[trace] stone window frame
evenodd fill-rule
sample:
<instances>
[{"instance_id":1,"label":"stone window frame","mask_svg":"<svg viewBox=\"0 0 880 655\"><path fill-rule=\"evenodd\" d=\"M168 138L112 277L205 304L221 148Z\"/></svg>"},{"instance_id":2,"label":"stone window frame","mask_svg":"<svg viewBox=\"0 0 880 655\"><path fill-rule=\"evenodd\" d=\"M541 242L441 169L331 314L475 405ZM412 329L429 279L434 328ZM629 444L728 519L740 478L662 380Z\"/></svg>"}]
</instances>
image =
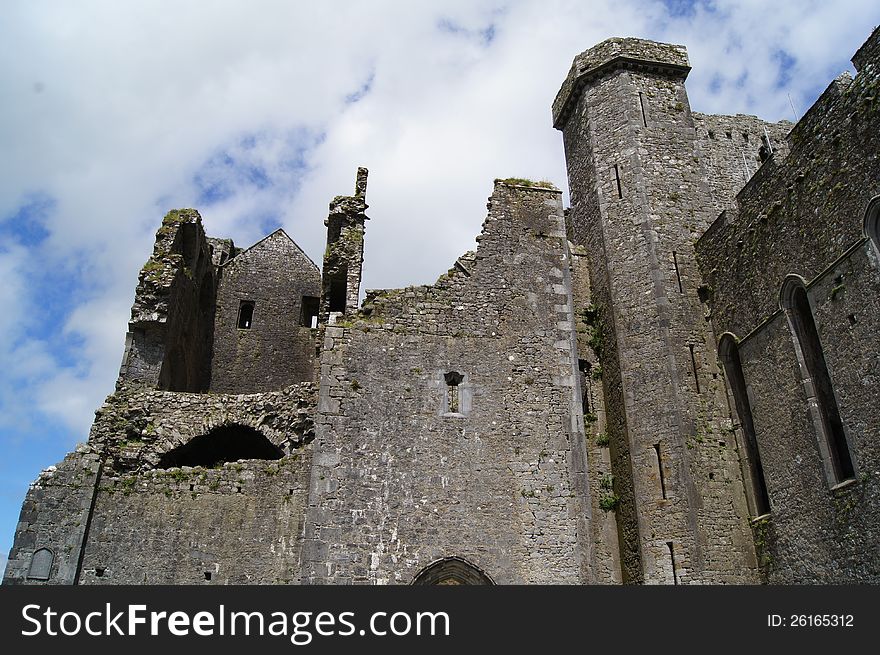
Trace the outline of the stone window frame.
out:
<instances>
[{"instance_id":1,"label":"stone window frame","mask_svg":"<svg viewBox=\"0 0 880 655\"><path fill-rule=\"evenodd\" d=\"M27 580L48 581L52 576L52 570L55 564L56 554L51 548L46 547L42 547L37 549L32 553L28 569ZM49 553L50 557L48 568L46 575L34 575L34 564L38 554L44 552Z\"/></svg>"},{"instance_id":2,"label":"stone window frame","mask_svg":"<svg viewBox=\"0 0 880 655\"><path fill-rule=\"evenodd\" d=\"M469 414L471 409L473 396L468 374L459 372L459 369L454 369L450 368L440 372L440 384L443 391L441 414L444 417L464 418ZM452 400L450 396L450 388L454 386L456 395L455 410L451 410ZM458 382L453 384L449 382L451 376L458 376Z\"/></svg>"},{"instance_id":3,"label":"stone window frame","mask_svg":"<svg viewBox=\"0 0 880 655\"><path fill-rule=\"evenodd\" d=\"M720 337L718 347L719 360L724 370L729 405L732 415L738 420L739 430L735 431L738 442L738 451L744 455L740 462L746 489L746 496L752 517L758 519L771 513L772 509L766 479L761 462L758 439L754 424L749 387L745 378L739 346L740 341L732 332L725 332Z\"/></svg>"},{"instance_id":4,"label":"stone window frame","mask_svg":"<svg viewBox=\"0 0 880 655\"><path fill-rule=\"evenodd\" d=\"M871 241L879 257L880 255L880 193L869 201L865 211L863 226L863 235Z\"/></svg>"},{"instance_id":5,"label":"stone window frame","mask_svg":"<svg viewBox=\"0 0 880 655\"><path fill-rule=\"evenodd\" d=\"M786 316L801 375L801 382L806 398L826 481L831 490L847 486L857 479L857 465L848 431L840 416L839 404L827 364L809 296L807 283L800 275L790 274L784 279L779 298L780 307ZM810 358L820 361L820 370L812 370L805 355L803 339L807 319L811 323L818 339L817 350ZM830 396L825 403L817 392L815 377L827 375ZM804 316L797 310L795 296L803 292L809 311L809 316ZM844 453L849 459L851 474L847 475L839 458ZM832 424L834 413L840 425L840 435L835 435Z\"/></svg>"},{"instance_id":6,"label":"stone window frame","mask_svg":"<svg viewBox=\"0 0 880 655\"><path fill-rule=\"evenodd\" d=\"M240 300L236 324L238 330L245 330L252 329L254 320L255 306L255 301L249 300ZM243 318L243 313L245 309L249 309L250 313L247 325L242 326Z\"/></svg>"}]
</instances>

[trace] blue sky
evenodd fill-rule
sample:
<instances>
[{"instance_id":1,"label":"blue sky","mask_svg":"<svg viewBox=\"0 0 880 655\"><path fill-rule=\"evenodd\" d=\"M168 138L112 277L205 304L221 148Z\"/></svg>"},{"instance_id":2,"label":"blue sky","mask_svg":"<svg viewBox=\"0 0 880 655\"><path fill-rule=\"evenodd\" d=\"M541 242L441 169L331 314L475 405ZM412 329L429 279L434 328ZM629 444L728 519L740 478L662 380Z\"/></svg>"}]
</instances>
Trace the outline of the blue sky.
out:
<instances>
[{"instance_id":1,"label":"blue sky","mask_svg":"<svg viewBox=\"0 0 880 655\"><path fill-rule=\"evenodd\" d=\"M321 261L327 205L334 195L352 193L357 165L371 168L364 287L379 288L431 282L463 251L473 248L494 178L512 176L550 179L566 187L561 138L550 126L550 104L575 55L609 36L636 36L686 44L693 69L687 84L693 109L706 113L755 113L767 119L793 118L790 102L802 113L837 74L850 68L849 59L880 19L877 1L828 2L758 1L685 2L680 0L532 1L369 2L302 3L262 0L247 3L217 0L209 12L196 0L144 2L14 0L5 4L0 34L0 300L0 363L5 371L0 388L0 565L5 561L27 484L86 437L95 410L114 387L138 270L151 250L154 232L167 209L192 205L200 209L208 232L246 247L280 225L317 261Z\"/></svg>"}]
</instances>

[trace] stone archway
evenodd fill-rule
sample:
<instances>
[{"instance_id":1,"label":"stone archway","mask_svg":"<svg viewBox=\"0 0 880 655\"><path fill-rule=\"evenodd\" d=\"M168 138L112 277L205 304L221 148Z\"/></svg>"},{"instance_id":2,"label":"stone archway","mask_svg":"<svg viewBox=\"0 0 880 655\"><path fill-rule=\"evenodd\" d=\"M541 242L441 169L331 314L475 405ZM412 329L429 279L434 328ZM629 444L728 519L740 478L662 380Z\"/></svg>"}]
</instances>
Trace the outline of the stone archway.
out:
<instances>
[{"instance_id":1,"label":"stone archway","mask_svg":"<svg viewBox=\"0 0 880 655\"><path fill-rule=\"evenodd\" d=\"M412 585L495 585L494 581L483 571L474 565L459 557L448 557L436 561L423 568L413 579Z\"/></svg>"}]
</instances>

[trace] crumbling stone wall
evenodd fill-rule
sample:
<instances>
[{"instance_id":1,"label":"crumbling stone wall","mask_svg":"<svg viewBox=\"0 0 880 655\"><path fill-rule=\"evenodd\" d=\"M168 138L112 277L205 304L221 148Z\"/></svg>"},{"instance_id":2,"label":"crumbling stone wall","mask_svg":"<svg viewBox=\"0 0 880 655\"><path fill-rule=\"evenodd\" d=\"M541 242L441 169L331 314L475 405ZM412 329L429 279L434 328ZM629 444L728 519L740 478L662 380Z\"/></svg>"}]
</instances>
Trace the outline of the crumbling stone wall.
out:
<instances>
[{"instance_id":1,"label":"crumbling stone wall","mask_svg":"<svg viewBox=\"0 0 880 655\"><path fill-rule=\"evenodd\" d=\"M117 386L137 383L148 387L179 391L205 391L209 385L216 288L216 276L210 246L206 240L199 213L192 209L169 211L157 233L153 252L140 272Z\"/></svg>"},{"instance_id":2,"label":"crumbling stone wall","mask_svg":"<svg viewBox=\"0 0 880 655\"><path fill-rule=\"evenodd\" d=\"M879 581L880 567L872 554L880 544L877 475L879 461L876 392L880 369L876 335L880 326L880 269L876 248L863 236L863 222L870 199L880 193L880 143L877 99L880 80L877 57L880 34L876 30L854 59L859 71L854 79L845 74L835 80L789 134L787 157L773 155L737 197L737 207L720 216L696 245L700 266L707 283L708 298L716 333L730 332L740 339L739 348L772 510L755 526L756 538L767 579L774 583ZM855 469L855 477L840 484L829 478L822 450L822 433L814 420L813 381L806 381L787 316L780 307L780 289L790 273L803 278Z\"/></svg>"},{"instance_id":3,"label":"crumbling stone wall","mask_svg":"<svg viewBox=\"0 0 880 655\"><path fill-rule=\"evenodd\" d=\"M316 266L283 230L279 229L253 246L221 264L215 327L214 355L212 364L211 391L223 393L246 393L277 390L294 383L314 380L315 341L304 308L304 298L317 300L320 295L320 274ZM251 303L252 316L246 328L239 325L242 303Z\"/></svg>"},{"instance_id":4,"label":"crumbling stone wall","mask_svg":"<svg viewBox=\"0 0 880 655\"><path fill-rule=\"evenodd\" d=\"M105 463L96 497L79 584L141 584L298 583L302 519L308 494L315 387L308 383L272 393L237 396L126 391L111 397L98 413L89 444L101 453ZM162 455L222 425L244 425L255 429L279 449L280 460L245 460L206 467L160 468Z\"/></svg>"},{"instance_id":5,"label":"crumbling stone wall","mask_svg":"<svg viewBox=\"0 0 880 655\"><path fill-rule=\"evenodd\" d=\"M512 186L498 181L477 251L462 258L433 286L370 294L361 312L327 328L321 362L321 388L310 499L303 552L303 582L409 583L426 566L442 558L461 557L499 583L592 582L587 471L575 356L569 263L559 191L546 188ZM456 392L449 389L449 373L462 376Z\"/></svg>"},{"instance_id":6,"label":"crumbling stone wall","mask_svg":"<svg viewBox=\"0 0 880 655\"><path fill-rule=\"evenodd\" d=\"M325 325L330 319L331 314L347 314L358 310L364 247L365 221L369 219L365 213L368 206L365 201L367 185L368 169L361 167L357 172L354 196L337 196L330 203L329 214L325 222L327 228L327 243L323 261L320 309L320 322Z\"/></svg>"},{"instance_id":7,"label":"crumbling stone wall","mask_svg":"<svg viewBox=\"0 0 880 655\"><path fill-rule=\"evenodd\" d=\"M602 367L615 493L620 499L617 515L624 580L663 583L750 582L758 579L735 443L728 435L731 425L715 356L715 342L698 300L700 280L694 265L692 243L710 219L713 203L695 138L696 131L683 82L689 70L685 48L633 39L612 39L577 57L554 105L554 122L563 132L572 195L571 232L575 242L586 247L599 333L603 339Z\"/></svg>"}]
</instances>

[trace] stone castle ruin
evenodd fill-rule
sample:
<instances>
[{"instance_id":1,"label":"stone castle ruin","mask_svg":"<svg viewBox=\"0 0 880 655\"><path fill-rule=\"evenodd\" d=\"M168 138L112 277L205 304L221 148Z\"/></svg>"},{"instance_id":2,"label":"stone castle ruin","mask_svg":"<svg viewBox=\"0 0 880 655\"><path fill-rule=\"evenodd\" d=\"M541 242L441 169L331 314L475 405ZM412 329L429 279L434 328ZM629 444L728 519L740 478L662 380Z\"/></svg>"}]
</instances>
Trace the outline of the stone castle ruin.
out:
<instances>
[{"instance_id":1,"label":"stone castle ruin","mask_svg":"<svg viewBox=\"0 0 880 655\"><path fill-rule=\"evenodd\" d=\"M368 292L359 307L366 220L367 170L358 169L354 194L331 201L321 269L280 229L247 249L206 235L196 210L170 211L158 231L153 252L140 274L116 390L98 411L88 441L39 476L26 495L4 584L643 583L647 584L880 582L880 92L880 30L852 58L858 74L837 77L798 124L691 112L684 83L690 69L685 47L627 38L610 39L577 56L553 104L553 123L563 136L571 199L569 210L552 184L496 179L476 251L465 253L434 285Z\"/></svg>"}]
</instances>

